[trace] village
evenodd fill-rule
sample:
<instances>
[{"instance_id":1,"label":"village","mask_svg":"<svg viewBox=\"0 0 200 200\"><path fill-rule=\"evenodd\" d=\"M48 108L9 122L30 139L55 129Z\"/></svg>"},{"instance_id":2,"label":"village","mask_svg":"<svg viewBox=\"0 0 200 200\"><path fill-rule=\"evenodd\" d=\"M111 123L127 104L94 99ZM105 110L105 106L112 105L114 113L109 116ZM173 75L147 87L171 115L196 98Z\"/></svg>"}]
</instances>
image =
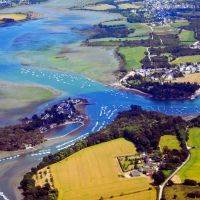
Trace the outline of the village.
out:
<instances>
[{"instance_id":1,"label":"village","mask_svg":"<svg viewBox=\"0 0 200 200\"><path fill-rule=\"evenodd\" d=\"M0 0L0 9L3 8L12 7L18 5L29 5L30 3L30 1L28 0L19 0L15 1L9 0Z\"/></svg>"},{"instance_id":2,"label":"village","mask_svg":"<svg viewBox=\"0 0 200 200\"><path fill-rule=\"evenodd\" d=\"M72 99L70 98L66 100L63 100L59 103L48 108L39 116L35 115L33 115L31 119L27 118L23 119L23 123L27 125L32 126L32 128L38 128L40 132L40 133L44 133L51 129L70 123L72 123L83 122L85 118L84 114L81 113L74 107L78 105L86 103L85 100L81 99Z\"/></svg>"},{"instance_id":3,"label":"village","mask_svg":"<svg viewBox=\"0 0 200 200\"><path fill-rule=\"evenodd\" d=\"M161 82L167 82L175 80L179 77L184 77L184 76L189 74L200 73L200 63L186 63L184 64L180 64L176 65L170 69L166 68L140 69L134 69L127 74L122 80L121 78L121 83L126 85L129 84L125 81L130 77L133 77L137 75L152 81Z\"/></svg>"},{"instance_id":4,"label":"village","mask_svg":"<svg viewBox=\"0 0 200 200\"><path fill-rule=\"evenodd\" d=\"M161 165L162 161L162 156L158 153L156 152L151 154L143 153L135 155L121 156L117 158L118 161L120 166L123 173L118 175L120 176L118 177L129 178L143 176L143 175L151 177L153 174L153 173L158 171Z\"/></svg>"}]
</instances>

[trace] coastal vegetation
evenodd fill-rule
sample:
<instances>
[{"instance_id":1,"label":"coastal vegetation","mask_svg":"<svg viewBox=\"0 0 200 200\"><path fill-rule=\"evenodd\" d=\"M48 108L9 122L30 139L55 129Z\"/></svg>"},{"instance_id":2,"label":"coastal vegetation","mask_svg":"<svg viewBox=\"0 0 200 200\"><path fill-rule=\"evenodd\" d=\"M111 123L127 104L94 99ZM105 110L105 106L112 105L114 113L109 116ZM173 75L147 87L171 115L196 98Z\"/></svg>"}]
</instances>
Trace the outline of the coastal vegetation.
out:
<instances>
[{"instance_id":1,"label":"coastal vegetation","mask_svg":"<svg viewBox=\"0 0 200 200\"><path fill-rule=\"evenodd\" d=\"M191 98L193 95L200 87L198 84L194 83L195 84L187 83L169 83L171 82L165 83L161 83L157 81L148 80L148 78L143 78L143 77L139 75L135 75L130 77L124 82L122 84L129 87L130 88L138 90L150 95L152 98L160 100L176 100L191 99Z\"/></svg>"}]
</instances>

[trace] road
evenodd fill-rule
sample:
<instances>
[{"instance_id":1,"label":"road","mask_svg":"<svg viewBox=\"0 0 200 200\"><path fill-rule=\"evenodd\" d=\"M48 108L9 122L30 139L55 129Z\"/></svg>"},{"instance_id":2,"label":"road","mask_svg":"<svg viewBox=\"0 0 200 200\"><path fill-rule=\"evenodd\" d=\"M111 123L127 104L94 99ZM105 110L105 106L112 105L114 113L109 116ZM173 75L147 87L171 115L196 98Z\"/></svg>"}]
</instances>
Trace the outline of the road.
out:
<instances>
[{"instance_id":1,"label":"road","mask_svg":"<svg viewBox=\"0 0 200 200\"><path fill-rule=\"evenodd\" d=\"M159 187L159 189L158 200L161 200L163 192L163 190L167 183L173 176L177 174L180 169L189 161L191 156L190 151L189 154L187 158L181 165L182 166L180 166L165 180L166 181L162 183ZM189 149L191 148L187 146L188 151Z\"/></svg>"}]
</instances>

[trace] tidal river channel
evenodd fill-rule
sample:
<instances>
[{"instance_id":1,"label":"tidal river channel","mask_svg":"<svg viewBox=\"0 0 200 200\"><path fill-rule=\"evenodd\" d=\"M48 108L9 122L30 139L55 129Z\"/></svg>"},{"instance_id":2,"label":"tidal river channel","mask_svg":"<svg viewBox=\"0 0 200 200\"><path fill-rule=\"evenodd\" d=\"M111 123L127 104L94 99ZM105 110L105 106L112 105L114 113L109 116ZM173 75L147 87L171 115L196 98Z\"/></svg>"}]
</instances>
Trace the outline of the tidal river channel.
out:
<instances>
[{"instance_id":1,"label":"tidal river channel","mask_svg":"<svg viewBox=\"0 0 200 200\"><path fill-rule=\"evenodd\" d=\"M182 101L155 101L151 99L124 91L115 89L111 87L90 79L79 74L55 71L51 69L43 69L37 66L23 64L24 60L17 59L23 55L36 54L41 54L42 63L48 55L57 49L61 48L65 45L81 42L87 37L73 29L80 28L89 27L91 21L98 21L98 15L81 15L68 12L70 14L62 14L62 12L55 17L45 17L40 19L18 23L11 26L4 26L0 27L0 80L18 83L35 84L45 87L50 87L62 91L62 95L52 101L44 104L37 108L37 112L43 110L46 106L66 97L78 97L85 98L92 104L86 107L86 112L90 119L89 125L76 134L68 137L63 137L62 141L55 142L50 145L44 146L37 150L22 155L14 154L10 157L0 159L0 193L0 199L9 199L11 200L20 199L20 195L16 193L17 184L21 178L21 175L37 164L44 156L58 151L72 144L77 140L82 138L93 132L97 131L104 127L111 122L119 111L127 110L133 104L140 105L145 109L152 110L175 115L194 115L200 112L200 97L194 100ZM62 128L58 132L52 133L55 137L64 134L69 133L73 130L79 128L80 125L73 125Z\"/></svg>"}]
</instances>

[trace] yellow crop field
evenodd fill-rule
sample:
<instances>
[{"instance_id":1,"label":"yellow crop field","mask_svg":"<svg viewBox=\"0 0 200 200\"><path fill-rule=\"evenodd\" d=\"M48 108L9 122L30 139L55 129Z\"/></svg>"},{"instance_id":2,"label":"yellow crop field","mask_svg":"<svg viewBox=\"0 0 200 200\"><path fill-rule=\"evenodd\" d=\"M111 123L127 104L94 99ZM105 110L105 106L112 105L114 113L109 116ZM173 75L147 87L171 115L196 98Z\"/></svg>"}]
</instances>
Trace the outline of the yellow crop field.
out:
<instances>
[{"instance_id":1,"label":"yellow crop field","mask_svg":"<svg viewBox=\"0 0 200 200\"><path fill-rule=\"evenodd\" d=\"M0 20L3 20L5 18L9 18L14 20L17 21L25 20L27 17L27 15L23 14L0 14Z\"/></svg>"},{"instance_id":2,"label":"yellow crop field","mask_svg":"<svg viewBox=\"0 0 200 200\"><path fill-rule=\"evenodd\" d=\"M113 5L107 4L100 4L96 5L89 5L83 8L90 10L100 11L104 11L112 9L113 9L117 8Z\"/></svg>"},{"instance_id":3,"label":"yellow crop field","mask_svg":"<svg viewBox=\"0 0 200 200\"><path fill-rule=\"evenodd\" d=\"M112 141L93 146L82 150L76 153L62 161L57 163L50 166L52 176L53 176L55 188L59 189L59 200L84 200L105 199L110 198L118 200L127 200L131 199L144 200L156 200L156 191L154 187L150 185L150 180L143 176L131 178L120 178L118 174L121 174L121 169L117 160L117 156L121 156L135 154L136 152L135 146L130 142L123 139L118 139Z\"/></svg>"},{"instance_id":4,"label":"yellow crop field","mask_svg":"<svg viewBox=\"0 0 200 200\"><path fill-rule=\"evenodd\" d=\"M135 4L127 3L122 3L124 4L119 4L119 9L136 9L140 8L140 6Z\"/></svg>"},{"instance_id":5,"label":"yellow crop field","mask_svg":"<svg viewBox=\"0 0 200 200\"><path fill-rule=\"evenodd\" d=\"M178 78L172 82L185 83L183 82L198 83L199 85L200 81L200 73L195 73L191 74L188 74L183 77Z\"/></svg>"}]
</instances>

